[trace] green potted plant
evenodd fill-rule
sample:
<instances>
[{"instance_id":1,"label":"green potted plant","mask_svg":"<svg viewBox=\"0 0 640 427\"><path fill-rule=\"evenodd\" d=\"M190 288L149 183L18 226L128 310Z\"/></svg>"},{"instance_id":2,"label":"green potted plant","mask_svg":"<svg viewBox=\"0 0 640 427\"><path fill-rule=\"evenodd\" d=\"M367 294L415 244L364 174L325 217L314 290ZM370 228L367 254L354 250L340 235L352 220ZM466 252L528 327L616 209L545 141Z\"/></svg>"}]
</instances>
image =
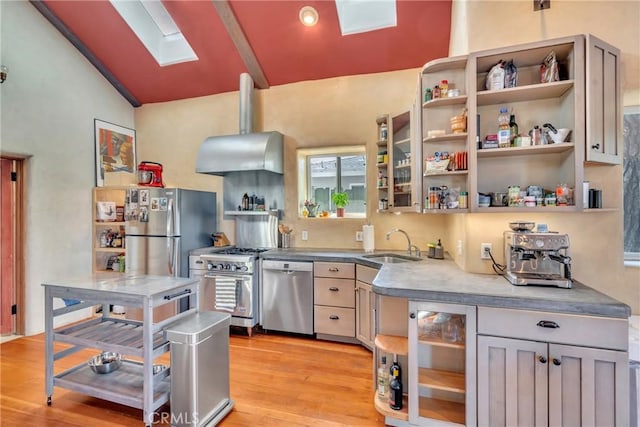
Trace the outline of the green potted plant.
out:
<instances>
[{"instance_id":1,"label":"green potted plant","mask_svg":"<svg viewBox=\"0 0 640 427\"><path fill-rule=\"evenodd\" d=\"M336 217L344 217L344 208L348 205L349 201L349 195L345 192L337 192L332 194L332 200L336 207Z\"/></svg>"}]
</instances>

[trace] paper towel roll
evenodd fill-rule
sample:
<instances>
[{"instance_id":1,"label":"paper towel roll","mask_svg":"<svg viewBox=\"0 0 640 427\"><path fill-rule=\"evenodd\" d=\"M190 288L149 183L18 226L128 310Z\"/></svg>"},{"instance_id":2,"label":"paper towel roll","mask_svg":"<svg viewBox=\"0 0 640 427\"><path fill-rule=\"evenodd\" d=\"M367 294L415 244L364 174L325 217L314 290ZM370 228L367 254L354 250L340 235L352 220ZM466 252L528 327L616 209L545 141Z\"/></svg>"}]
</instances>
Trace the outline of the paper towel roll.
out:
<instances>
[{"instance_id":1,"label":"paper towel roll","mask_svg":"<svg viewBox=\"0 0 640 427\"><path fill-rule=\"evenodd\" d=\"M365 252L374 252L374 225L363 225L363 247Z\"/></svg>"}]
</instances>

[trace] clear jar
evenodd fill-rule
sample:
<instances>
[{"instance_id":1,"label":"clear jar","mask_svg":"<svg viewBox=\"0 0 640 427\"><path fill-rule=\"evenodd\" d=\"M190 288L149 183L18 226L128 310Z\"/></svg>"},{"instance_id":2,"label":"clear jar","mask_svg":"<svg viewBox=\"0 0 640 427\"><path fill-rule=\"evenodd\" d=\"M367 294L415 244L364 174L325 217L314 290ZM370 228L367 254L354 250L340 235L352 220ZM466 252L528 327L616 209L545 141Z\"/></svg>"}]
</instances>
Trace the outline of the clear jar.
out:
<instances>
[{"instance_id":1,"label":"clear jar","mask_svg":"<svg viewBox=\"0 0 640 427\"><path fill-rule=\"evenodd\" d=\"M382 141L386 141L388 136L388 127L386 123L382 123L380 126L379 133L379 139Z\"/></svg>"}]
</instances>

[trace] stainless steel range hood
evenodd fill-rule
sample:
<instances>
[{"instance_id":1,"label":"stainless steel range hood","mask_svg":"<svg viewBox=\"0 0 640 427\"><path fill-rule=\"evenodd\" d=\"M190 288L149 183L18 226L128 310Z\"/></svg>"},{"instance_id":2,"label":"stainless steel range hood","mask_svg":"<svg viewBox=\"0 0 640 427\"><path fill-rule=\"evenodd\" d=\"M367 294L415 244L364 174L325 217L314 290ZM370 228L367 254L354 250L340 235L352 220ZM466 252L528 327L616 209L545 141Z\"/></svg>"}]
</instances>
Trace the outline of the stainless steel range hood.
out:
<instances>
[{"instance_id":1,"label":"stainless steel range hood","mask_svg":"<svg viewBox=\"0 0 640 427\"><path fill-rule=\"evenodd\" d=\"M257 171L261 170L283 174L283 135L277 131L252 133L253 113L252 109L253 81L246 72L240 75L240 133L233 135L214 136L206 138L199 149L196 161L196 172L217 175L224 175L230 172L243 171Z\"/></svg>"}]
</instances>

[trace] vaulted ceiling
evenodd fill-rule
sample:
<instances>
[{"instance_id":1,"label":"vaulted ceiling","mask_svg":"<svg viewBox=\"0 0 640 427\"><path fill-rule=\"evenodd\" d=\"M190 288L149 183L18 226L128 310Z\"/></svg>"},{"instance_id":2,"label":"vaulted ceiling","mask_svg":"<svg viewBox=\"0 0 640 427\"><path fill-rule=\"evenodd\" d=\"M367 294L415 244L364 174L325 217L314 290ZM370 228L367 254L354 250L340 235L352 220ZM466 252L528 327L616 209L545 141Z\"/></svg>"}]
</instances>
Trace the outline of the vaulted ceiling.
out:
<instances>
[{"instance_id":1,"label":"vaulted ceiling","mask_svg":"<svg viewBox=\"0 0 640 427\"><path fill-rule=\"evenodd\" d=\"M397 0L397 26L345 36L341 35L336 4L329 0L312 1L286 0L162 0L164 5L198 56L199 60L160 67L108 0L67 1L31 1L35 7L73 43L134 106L235 91L239 89L239 74L249 72L258 88L341 76L385 72L419 67L430 60L448 56L451 18L451 0ZM297 16L304 5L313 6L319 13L319 23L313 27L304 27Z\"/></svg>"}]
</instances>

